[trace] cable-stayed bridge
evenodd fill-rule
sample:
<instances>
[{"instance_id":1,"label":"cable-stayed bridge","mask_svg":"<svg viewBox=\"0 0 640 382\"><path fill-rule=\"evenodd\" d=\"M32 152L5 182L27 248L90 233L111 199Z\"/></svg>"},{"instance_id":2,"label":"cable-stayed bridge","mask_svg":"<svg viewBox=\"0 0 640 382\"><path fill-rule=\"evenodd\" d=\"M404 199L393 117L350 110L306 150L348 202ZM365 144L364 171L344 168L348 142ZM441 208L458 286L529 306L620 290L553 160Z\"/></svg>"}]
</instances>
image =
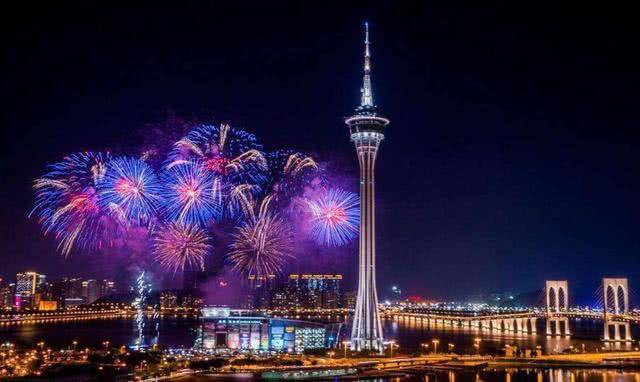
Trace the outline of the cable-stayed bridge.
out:
<instances>
[{"instance_id":1,"label":"cable-stayed bridge","mask_svg":"<svg viewBox=\"0 0 640 382\"><path fill-rule=\"evenodd\" d=\"M568 282L564 280L549 280L545 282L545 308L519 311L484 311L435 309L430 307L422 307L410 306L399 308L386 308L381 312L384 317L429 325L470 328L494 331L509 332L520 335L571 336L572 332L569 323L571 318L577 318L601 320L603 324L603 334L601 339L606 342L632 342L631 331L630 327L631 323L640 323L640 315L629 310L629 299L628 280L624 278L604 278L602 281L603 299L603 309L598 311L573 308L569 308L569 295ZM546 323L544 333L539 333L537 326L538 320L542 320Z\"/></svg>"}]
</instances>

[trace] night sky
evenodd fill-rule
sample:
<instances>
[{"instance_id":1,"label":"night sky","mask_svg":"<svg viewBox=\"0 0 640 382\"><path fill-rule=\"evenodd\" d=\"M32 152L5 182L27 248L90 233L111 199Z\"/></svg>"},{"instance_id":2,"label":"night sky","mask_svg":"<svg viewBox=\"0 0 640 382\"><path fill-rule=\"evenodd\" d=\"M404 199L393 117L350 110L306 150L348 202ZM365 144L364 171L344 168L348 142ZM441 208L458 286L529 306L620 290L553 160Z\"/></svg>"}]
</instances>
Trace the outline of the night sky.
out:
<instances>
[{"instance_id":1,"label":"night sky","mask_svg":"<svg viewBox=\"0 0 640 382\"><path fill-rule=\"evenodd\" d=\"M314 153L320 160L337 164L357 184L356 156L343 122L359 101L362 58L362 21L371 21L374 95L381 112L391 119L377 164L378 282L384 296L392 283L399 283L407 293L439 298L455 298L496 291L530 291L542 288L545 279L567 278L574 292L593 295L602 276L629 276L632 290L640 286L640 253L639 89L638 26L631 9L590 8L585 4L561 7L556 2L508 3L490 6L459 3L411 5L394 3L394 7L273 4L242 8L182 2L166 7L154 1L132 8L130 4L91 5L54 2L5 12L2 28L2 121L0 277L30 268L55 276L69 275L106 276L85 255L66 260L56 253L54 241L43 237L35 220L26 218L32 203L31 181L43 172L45 166L76 150L126 150L139 144L139 132L146 123L160 121L167 107L186 115L197 114L214 122L226 121L255 133L269 149L292 147Z\"/></svg>"}]
</instances>

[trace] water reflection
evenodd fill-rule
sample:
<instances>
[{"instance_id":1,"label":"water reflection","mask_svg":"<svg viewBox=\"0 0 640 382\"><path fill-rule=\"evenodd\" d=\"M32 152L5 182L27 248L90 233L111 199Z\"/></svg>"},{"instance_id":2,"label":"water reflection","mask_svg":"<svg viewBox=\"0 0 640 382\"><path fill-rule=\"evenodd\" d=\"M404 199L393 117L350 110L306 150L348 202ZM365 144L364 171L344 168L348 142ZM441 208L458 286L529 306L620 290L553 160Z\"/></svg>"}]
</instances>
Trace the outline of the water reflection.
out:
<instances>
[{"instance_id":1,"label":"water reflection","mask_svg":"<svg viewBox=\"0 0 640 382\"><path fill-rule=\"evenodd\" d=\"M572 347L578 351L630 350L632 345L625 343L604 343L599 340L602 333L602 322L587 320L571 320L572 337L559 337L529 334L525 335L486 329L453 327L424 320L384 320L384 332L386 338L395 340L400 346L400 350L407 353L418 352L433 352L434 348L433 340L439 340L438 352L446 352L452 350L458 353L477 354L502 354L507 345L520 350L527 349L534 350L538 348L546 353L563 351ZM10 341L19 344L33 346L42 339L53 346L69 346L72 340L78 340L81 346L101 346L103 341L110 340L112 344L128 345L140 337L135 320L124 318L110 318L87 321L74 321L51 323L39 323L10 326L0 326L0 341ZM190 347L194 345L199 321L196 317L148 317L149 322L144 329L144 335L148 346L158 342L161 346L175 347ZM476 338L479 338L478 348L474 347ZM640 333L634 333L634 338L640 338ZM538 320L540 325L544 325L543 320Z\"/></svg>"},{"instance_id":2,"label":"water reflection","mask_svg":"<svg viewBox=\"0 0 640 382\"><path fill-rule=\"evenodd\" d=\"M388 382L640 382L640 373L636 372L615 371L592 369L576 370L542 369L490 369L477 372L461 371L447 371L429 372L425 374L408 376L369 379L359 378L349 379L349 381ZM237 382L238 379L231 377L215 377L197 376L183 379L183 381L233 381Z\"/></svg>"},{"instance_id":3,"label":"water reflection","mask_svg":"<svg viewBox=\"0 0 640 382\"><path fill-rule=\"evenodd\" d=\"M416 381L420 380L424 382L472 382L528 382L640 382L640 373L636 372L629 372L605 370L572 370L550 369L545 370L527 369L491 369L478 372L472 372L456 371L429 373L421 377L409 377L400 379L401 381L408 382ZM383 380L380 380L387 382L392 379Z\"/></svg>"},{"instance_id":4,"label":"water reflection","mask_svg":"<svg viewBox=\"0 0 640 382\"><path fill-rule=\"evenodd\" d=\"M602 335L602 322L593 320L571 320L572 336L550 336L544 335L544 320L537 320L536 327L537 334L506 332L496 329L451 325L440 320L417 319L400 316L396 320L388 319L384 322L385 330L385 337L398 341L404 349L425 350L431 352L435 349L428 344L436 338L445 346L440 346L439 351L447 351L447 343L453 344L456 352L470 354L480 352L484 354L501 354L505 347L509 346L515 351L529 349L533 351L537 349L549 353L560 352L573 349L578 351L633 350L631 343L604 343L599 339ZM477 337L481 340L478 347L474 347Z\"/></svg>"}]
</instances>

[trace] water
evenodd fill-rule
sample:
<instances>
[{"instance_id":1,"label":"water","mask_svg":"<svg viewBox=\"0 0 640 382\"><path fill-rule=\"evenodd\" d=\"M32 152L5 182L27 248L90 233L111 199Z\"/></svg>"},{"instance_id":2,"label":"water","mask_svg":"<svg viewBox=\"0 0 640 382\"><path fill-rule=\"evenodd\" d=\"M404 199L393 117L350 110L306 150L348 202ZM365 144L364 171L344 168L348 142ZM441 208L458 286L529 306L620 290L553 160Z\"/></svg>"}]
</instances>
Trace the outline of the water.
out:
<instances>
[{"instance_id":1,"label":"water","mask_svg":"<svg viewBox=\"0 0 640 382\"><path fill-rule=\"evenodd\" d=\"M511 369L498 368L482 370L478 372L460 371L450 371L428 372L422 375L411 375L371 379L358 378L348 379L349 381L388 382L512 382L640 382L640 372L617 371L593 369L576 369L572 370L523 368L519 369ZM199 382L224 381L250 381L254 378L196 376L182 379L180 381Z\"/></svg>"},{"instance_id":2,"label":"water","mask_svg":"<svg viewBox=\"0 0 640 382\"><path fill-rule=\"evenodd\" d=\"M449 350L449 344L452 344L452 350L458 353L475 353L474 340L480 338L480 353L485 354L499 354L506 345L532 349L539 345L545 352L562 351L572 346L580 350L583 344L586 351L598 349L604 346L599 339L602 334L602 323L594 320L572 320L570 326L574 334L571 338L561 337L548 337L544 335L518 335L494 331L465 328L455 328L429 325L401 319L397 321L388 320L384 322L385 339L393 339L400 345L399 352L412 353L421 350L421 344L429 344L429 351L433 351L433 339L439 340L438 352ZM94 320L0 326L0 342L10 341L23 346L34 346L42 340L52 347L67 347L76 339L79 347L98 347L107 340L114 346L133 344L139 335L135 320L123 318L111 318ZM158 328L150 324L144 337L154 342L159 331L158 344L169 347L192 347L196 339L196 331L199 321L195 318L165 316L158 319ZM632 326L632 332L635 339L640 338L637 326ZM630 349L632 345L609 345L613 348ZM538 332L542 333L544 322L539 322Z\"/></svg>"},{"instance_id":3,"label":"water","mask_svg":"<svg viewBox=\"0 0 640 382\"><path fill-rule=\"evenodd\" d=\"M0 342L10 341L20 346L34 346L40 341L44 341L50 347L58 348L70 346L74 340L78 341L78 347L101 347L104 341L109 341L112 346L130 345L135 343L139 338L138 324L134 319L126 318L110 318L81 321L73 321L33 324L26 324L7 326L0 326ZM155 341L155 337L159 331L158 343L173 347L192 347L196 337L196 327L199 321L194 318L163 317L158 320L158 329L153 326L147 327L146 338L151 342Z\"/></svg>"},{"instance_id":4,"label":"water","mask_svg":"<svg viewBox=\"0 0 640 382\"><path fill-rule=\"evenodd\" d=\"M571 338L548 337L544 335L516 335L482 330L423 325L412 321L388 321L384 322L385 338L395 339L406 353L418 352L421 343L428 343L433 346L432 339L440 340L438 351L447 350L449 343L453 344L455 352L475 352L473 345L475 338L481 338L480 352L484 354L498 352L506 345L528 348L539 346L547 350L562 350L572 346L580 348L583 343L588 351L604 345L599 341L603 323L590 320L571 320L571 327L574 334ZM74 321L6 326L0 326L0 342L10 341L22 346L35 346L40 340L53 347L70 347L73 341L77 339L79 347L99 347L107 340L114 346L129 345L139 336L138 327L134 319L112 318L87 321ZM420 375L408 375L374 379L354 378L349 381L400 382L596 382L640 382L640 372L634 372L593 369L573 369L569 370L525 368L514 369L490 368L479 372L461 371L428 372ZM196 339L199 320L195 318L164 316L158 320L159 335L158 342L162 345L172 347L192 347ZM216 377L199 376L185 378L180 380L193 382L218 381L250 382L255 378L247 377ZM637 327L632 327L634 338L640 338ZM154 332L150 331L145 336L152 337Z\"/></svg>"}]
</instances>

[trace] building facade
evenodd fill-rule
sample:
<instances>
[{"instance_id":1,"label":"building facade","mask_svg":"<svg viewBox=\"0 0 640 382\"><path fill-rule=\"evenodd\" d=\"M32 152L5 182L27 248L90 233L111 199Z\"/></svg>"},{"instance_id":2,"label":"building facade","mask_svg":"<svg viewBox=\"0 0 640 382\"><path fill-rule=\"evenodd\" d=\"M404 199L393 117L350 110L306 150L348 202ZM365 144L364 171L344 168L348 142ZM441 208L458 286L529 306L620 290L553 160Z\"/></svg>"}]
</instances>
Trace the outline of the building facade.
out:
<instances>
[{"instance_id":1,"label":"building facade","mask_svg":"<svg viewBox=\"0 0 640 382\"><path fill-rule=\"evenodd\" d=\"M14 297L14 306L16 309L35 308L39 302L40 298L39 294L46 282L46 275L36 273L31 271L16 273Z\"/></svg>"},{"instance_id":2,"label":"building facade","mask_svg":"<svg viewBox=\"0 0 640 382\"><path fill-rule=\"evenodd\" d=\"M206 349L232 350L252 352L269 351L292 353L301 353L305 350L326 348L331 345L328 334L333 330L322 324L303 321L249 316L242 316L242 311L236 311L223 307L202 307L202 319L201 346Z\"/></svg>"}]
</instances>

